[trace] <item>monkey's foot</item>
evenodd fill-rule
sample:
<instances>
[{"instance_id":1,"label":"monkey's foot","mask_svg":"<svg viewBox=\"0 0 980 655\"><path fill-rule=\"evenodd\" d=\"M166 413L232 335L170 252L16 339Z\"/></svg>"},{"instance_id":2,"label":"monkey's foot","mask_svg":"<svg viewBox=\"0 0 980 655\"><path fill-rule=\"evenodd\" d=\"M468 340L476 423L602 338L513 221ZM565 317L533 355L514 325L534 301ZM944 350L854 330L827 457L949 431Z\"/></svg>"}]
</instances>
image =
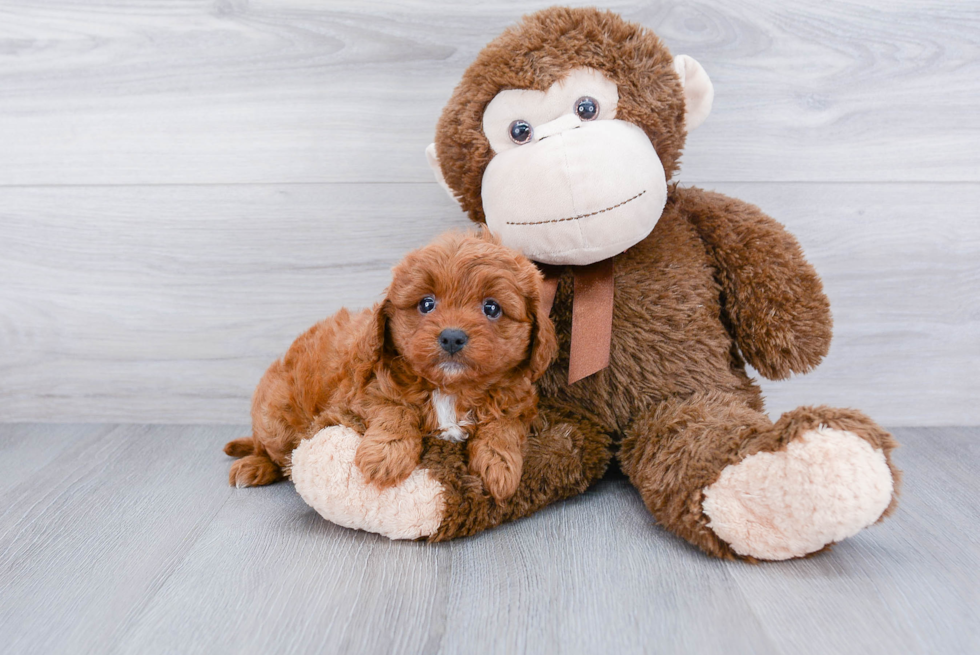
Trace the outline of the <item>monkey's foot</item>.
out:
<instances>
[{"instance_id":1,"label":"monkey's foot","mask_svg":"<svg viewBox=\"0 0 980 655\"><path fill-rule=\"evenodd\" d=\"M342 426L330 426L320 431L312 438L302 441L293 453L291 476L298 492L305 501L327 520L341 526L374 532L395 539L415 539L433 534L442 523L445 512L442 486L424 469L416 469L404 481L383 490L367 481L354 463L354 457L362 436L352 429Z\"/></svg>"},{"instance_id":2,"label":"monkey's foot","mask_svg":"<svg viewBox=\"0 0 980 655\"><path fill-rule=\"evenodd\" d=\"M704 489L703 512L711 520L707 525L739 555L768 560L782 560L806 555L853 535L880 519L892 501L896 481L885 452L854 432L821 425L801 433L781 451L757 453L723 469L717 481Z\"/></svg>"}]
</instances>

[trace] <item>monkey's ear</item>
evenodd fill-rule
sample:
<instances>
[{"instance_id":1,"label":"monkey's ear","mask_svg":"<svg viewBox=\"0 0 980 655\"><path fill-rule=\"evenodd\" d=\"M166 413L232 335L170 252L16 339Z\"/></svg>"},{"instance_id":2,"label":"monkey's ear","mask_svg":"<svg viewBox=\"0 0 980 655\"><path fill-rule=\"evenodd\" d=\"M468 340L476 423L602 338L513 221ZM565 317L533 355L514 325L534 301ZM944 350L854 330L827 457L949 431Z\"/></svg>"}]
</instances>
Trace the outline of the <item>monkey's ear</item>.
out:
<instances>
[{"instance_id":1,"label":"monkey's ear","mask_svg":"<svg viewBox=\"0 0 980 655\"><path fill-rule=\"evenodd\" d=\"M454 202L458 202L452 190L448 185L445 180L439 161L435 143L431 143L426 149L426 157L430 167L432 170L437 182Z\"/></svg>"},{"instance_id":2,"label":"monkey's ear","mask_svg":"<svg viewBox=\"0 0 980 655\"><path fill-rule=\"evenodd\" d=\"M685 55L678 55L674 60L674 67L684 88L685 104L685 126L687 131L691 131L700 125L709 115L712 105L714 92L712 83L701 65L692 57Z\"/></svg>"}]
</instances>

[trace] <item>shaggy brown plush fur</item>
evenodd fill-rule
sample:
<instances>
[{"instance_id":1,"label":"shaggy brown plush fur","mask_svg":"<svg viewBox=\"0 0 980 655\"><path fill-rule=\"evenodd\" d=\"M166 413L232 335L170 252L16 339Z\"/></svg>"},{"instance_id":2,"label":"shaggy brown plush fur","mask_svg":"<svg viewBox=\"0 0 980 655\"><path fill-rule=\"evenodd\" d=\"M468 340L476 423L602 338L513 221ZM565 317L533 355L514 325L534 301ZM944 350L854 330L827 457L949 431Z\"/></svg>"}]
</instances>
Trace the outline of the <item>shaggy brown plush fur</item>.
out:
<instances>
[{"instance_id":1,"label":"shaggy brown plush fur","mask_svg":"<svg viewBox=\"0 0 980 655\"><path fill-rule=\"evenodd\" d=\"M515 494L504 502L496 501L484 488L479 479L467 471L464 449L460 445L432 439L428 440L421 466L428 469L444 487L445 519L430 541L440 541L474 534L492 526L528 515L557 500L582 493L605 472L611 459L611 440L598 425L578 410L542 400L525 448L524 472Z\"/></svg>"},{"instance_id":2,"label":"shaggy brown plush fur","mask_svg":"<svg viewBox=\"0 0 980 655\"><path fill-rule=\"evenodd\" d=\"M552 324L541 307L541 274L524 256L502 246L485 231L479 236L452 233L407 256L393 271L393 281L383 302L356 315L344 310L314 326L295 341L283 359L272 364L257 388L252 407L253 436L228 443L225 452L241 458L230 470L230 484L241 486L265 485L288 474L291 453L314 425L347 424L365 431L354 460L368 481L384 487L403 481L419 463L424 435L437 434L442 430L433 393L450 397L466 440L468 468L500 502L513 494L519 482L528 425L536 413L535 380L541 376L554 357L556 346ZM461 350L451 354L440 346L440 334L447 328L462 330L469 338ZM493 298L502 310L498 317L484 314L484 301ZM422 298L432 298L435 308L425 314L419 309Z\"/></svg>"},{"instance_id":3,"label":"shaggy brown plush fur","mask_svg":"<svg viewBox=\"0 0 980 655\"><path fill-rule=\"evenodd\" d=\"M648 508L661 524L714 556L737 556L708 526L702 507L704 488L716 481L724 468L758 452L780 450L808 429L823 424L852 432L882 450L898 482L889 455L895 444L889 435L860 412L819 407L793 410L773 424L764 413L760 389L745 372L746 360L767 377L776 379L812 370L829 350L832 317L820 281L793 237L756 207L718 194L672 186L661 220L648 237L615 259L615 302L609 367L571 386L567 383L572 304L571 274L563 274L552 311L559 343L559 358L540 381L541 407L531 433L521 485L508 503L494 503L466 471L461 450L455 444L431 443L422 460L448 490L447 517L433 540L466 535L529 513L553 501L582 491L602 475L617 446L621 467L640 492ZM617 118L640 125L654 144L669 178L676 170L684 140L682 91L668 51L653 34L610 13L589 9L552 8L532 15L488 45L466 72L438 122L436 144L444 177L472 218L482 222L481 179L493 154L482 131L482 114L488 102L503 88L545 89L571 69L586 66L600 70L620 87Z\"/></svg>"}]
</instances>

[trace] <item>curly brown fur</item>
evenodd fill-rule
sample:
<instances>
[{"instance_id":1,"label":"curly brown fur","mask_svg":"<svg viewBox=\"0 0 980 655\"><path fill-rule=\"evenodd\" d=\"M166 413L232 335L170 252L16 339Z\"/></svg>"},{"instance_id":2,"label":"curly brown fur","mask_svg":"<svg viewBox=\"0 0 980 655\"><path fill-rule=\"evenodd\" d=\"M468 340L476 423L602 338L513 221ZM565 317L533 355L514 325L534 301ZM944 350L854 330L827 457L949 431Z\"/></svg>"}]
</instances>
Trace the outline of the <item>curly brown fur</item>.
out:
<instances>
[{"instance_id":1,"label":"curly brown fur","mask_svg":"<svg viewBox=\"0 0 980 655\"><path fill-rule=\"evenodd\" d=\"M470 465L498 501L512 495L520 478L527 427L536 414L537 397L533 384L554 358L556 345L552 323L540 308L541 275L531 263L484 232L480 236L452 233L407 256L393 271L393 281L383 302L357 314L344 310L312 327L292 344L285 357L271 366L257 388L252 406L253 436L228 443L224 450L232 456L246 455L232 466L230 482L239 486L267 484L288 475L291 453L302 439L312 435L311 428L332 424L349 424L365 430L354 460L368 481L387 487L406 478L419 463L424 436L439 433L442 426L432 398L435 391L453 399L456 416L468 419L469 425L460 425L470 439ZM462 350L451 354L439 345L441 331L448 328L463 330L469 338ZM482 307L487 297L496 300L502 310L499 318L485 315ZM421 298L433 296L436 308L424 314L418 309Z\"/></svg>"}]
</instances>

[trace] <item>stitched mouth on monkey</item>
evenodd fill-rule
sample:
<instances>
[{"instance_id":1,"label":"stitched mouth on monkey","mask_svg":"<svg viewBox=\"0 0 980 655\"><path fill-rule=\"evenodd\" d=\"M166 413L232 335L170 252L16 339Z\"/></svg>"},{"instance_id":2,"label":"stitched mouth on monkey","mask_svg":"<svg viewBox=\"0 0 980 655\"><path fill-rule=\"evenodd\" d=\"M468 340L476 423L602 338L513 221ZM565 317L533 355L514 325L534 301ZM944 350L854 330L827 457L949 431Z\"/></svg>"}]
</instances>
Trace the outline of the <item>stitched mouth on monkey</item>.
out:
<instances>
[{"instance_id":1,"label":"stitched mouth on monkey","mask_svg":"<svg viewBox=\"0 0 980 655\"><path fill-rule=\"evenodd\" d=\"M506 221L506 225L528 226L535 225L544 225L554 223L559 223L593 217L605 213L623 206L641 197L646 193L646 188L638 193L622 201L608 207L594 211L583 213L578 215L555 219L550 219L526 221Z\"/></svg>"}]
</instances>

